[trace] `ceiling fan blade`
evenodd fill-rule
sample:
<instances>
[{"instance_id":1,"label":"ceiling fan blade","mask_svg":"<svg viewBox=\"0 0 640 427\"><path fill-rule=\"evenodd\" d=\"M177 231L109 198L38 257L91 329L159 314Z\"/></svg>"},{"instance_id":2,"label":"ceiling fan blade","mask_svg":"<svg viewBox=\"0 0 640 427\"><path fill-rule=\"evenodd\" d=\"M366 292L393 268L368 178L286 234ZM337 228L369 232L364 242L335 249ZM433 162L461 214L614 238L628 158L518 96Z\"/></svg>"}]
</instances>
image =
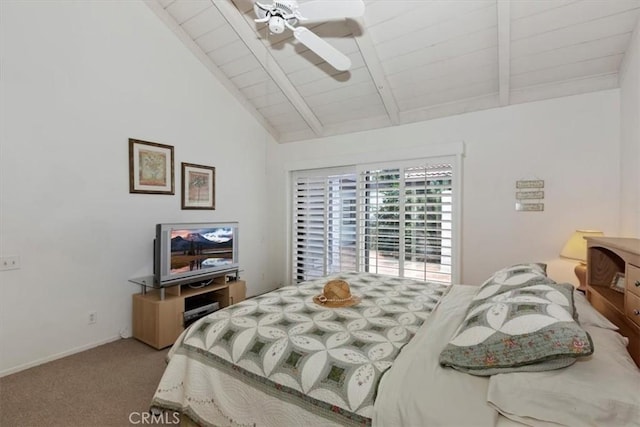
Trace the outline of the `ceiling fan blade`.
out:
<instances>
[{"instance_id":1,"label":"ceiling fan blade","mask_svg":"<svg viewBox=\"0 0 640 427\"><path fill-rule=\"evenodd\" d=\"M349 18L359 17L365 14L365 3L361 0L343 0L339 1L333 0L316 0L298 4L298 13L304 18L311 20L327 20Z\"/></svg>"},{"instance_id":2,"label":"ceiling fan blade","mask_svg":"<svg viewBox=\"0 0 640 427\"><path fill-rule=\"evenodd\" d=\"M349 69L351 65L351 62L349 58L305 27L297 27L294 31L294 37L339 71L344 71Z\"/></svg>"}]
</instances>

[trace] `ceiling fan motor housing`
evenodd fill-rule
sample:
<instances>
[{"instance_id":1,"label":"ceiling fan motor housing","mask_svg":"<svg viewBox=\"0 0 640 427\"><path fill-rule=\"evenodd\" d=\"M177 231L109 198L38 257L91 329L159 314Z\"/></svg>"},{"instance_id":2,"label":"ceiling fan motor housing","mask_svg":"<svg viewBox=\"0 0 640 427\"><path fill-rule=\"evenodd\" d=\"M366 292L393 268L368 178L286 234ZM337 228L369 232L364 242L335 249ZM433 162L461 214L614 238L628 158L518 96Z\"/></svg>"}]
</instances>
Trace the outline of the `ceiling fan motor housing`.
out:
<instances>
[{"instance_id":1,"label":"ceiling fan motor housing","mask_svg":"<svg viewBox=\"0 0 640 427\"><path fill-rule=\"evenodd\" d=\"M294 26L298 21L296 14L297 6L298 8L297 1L293 0L283 0L279 1L275 1L270 5L261 4L260 2L254 2L254 10L256 15L259 19L256 21L268 22L269 29L271 33L279 34L283 32L287 26Z\"/></svg>"},{"instance_id":2,"label":"ceiling fan motor housing","mask_svg":"<svg viewBox=\"0 0 640 427\"><path fill-rule=\"evenodd\" d=\"M293 0L284 0L280 1L276 1L273 3L273 7L281 11L286 15L294 14L298 6L297 1Z\"/></svg>"}]
</instances>

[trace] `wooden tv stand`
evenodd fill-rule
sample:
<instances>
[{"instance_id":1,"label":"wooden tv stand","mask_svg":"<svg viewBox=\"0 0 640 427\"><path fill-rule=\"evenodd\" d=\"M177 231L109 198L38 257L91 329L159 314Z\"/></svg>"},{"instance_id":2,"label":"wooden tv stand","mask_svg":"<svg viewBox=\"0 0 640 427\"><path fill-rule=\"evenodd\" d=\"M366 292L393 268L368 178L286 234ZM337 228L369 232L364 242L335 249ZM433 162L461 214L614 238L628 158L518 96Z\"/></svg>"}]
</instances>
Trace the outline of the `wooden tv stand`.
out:
<instances>
[{"instance_id":1,"label":"wooden tv stand","mask_svg":"<svg viewBox=\"0 0 640 427\"><path fill-rule=\"evenodd\" d=\"M208 279L212 282L204 287L195 288L193 283L172 286L162 289L147 290L144 286L142 292L133 295L133 303L132 324L133 337L157 349L161 349L172 345L185 328L184 314L190 298L195 297L208 302L218 302L220 309L244 300L246 296L246 282L224 275Z\"/></svg>"}]
</instances>

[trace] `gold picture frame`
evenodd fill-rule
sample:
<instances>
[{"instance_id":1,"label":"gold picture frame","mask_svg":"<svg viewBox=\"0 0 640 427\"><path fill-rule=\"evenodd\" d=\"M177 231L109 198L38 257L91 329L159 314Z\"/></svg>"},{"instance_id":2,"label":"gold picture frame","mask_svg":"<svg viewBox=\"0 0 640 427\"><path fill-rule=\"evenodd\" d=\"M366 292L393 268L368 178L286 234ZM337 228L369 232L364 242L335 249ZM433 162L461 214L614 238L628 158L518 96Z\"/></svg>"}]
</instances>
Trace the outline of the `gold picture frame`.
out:
<instances>
[{"instance_id":1,"label":"gold picture frame","mask_svg":"<svg viewBox=\"0 0 640 427\"><path fill-rule=\"evenodd\" d=\"M625 289L625 276L622 272L617 272L614 276L610 285L611 288L616 291L622 293L624 293Z\"/></svg>"},{"instance_id":2,"label":"gold picture frame","mask_svg":"<svg viewBox=\"0 0 640 427\"><path fill-rule=\"evenodd\" d=\"M175 194L174 177L174 147L172 146L134 139L129 139L129 193L164 194L171 195Z\"/></svg>"},{"instance_id":3,"label":"gold picture frame","mask_svg":"<svg viewBox=\"0 0 640 427\"><path fill-rule=\"evenodd\" d=\"M190 209L211 210L215 210L215 167L194 164L182 162L181 172L182 186L182 210Z\"/></svg>"}]
</instances>

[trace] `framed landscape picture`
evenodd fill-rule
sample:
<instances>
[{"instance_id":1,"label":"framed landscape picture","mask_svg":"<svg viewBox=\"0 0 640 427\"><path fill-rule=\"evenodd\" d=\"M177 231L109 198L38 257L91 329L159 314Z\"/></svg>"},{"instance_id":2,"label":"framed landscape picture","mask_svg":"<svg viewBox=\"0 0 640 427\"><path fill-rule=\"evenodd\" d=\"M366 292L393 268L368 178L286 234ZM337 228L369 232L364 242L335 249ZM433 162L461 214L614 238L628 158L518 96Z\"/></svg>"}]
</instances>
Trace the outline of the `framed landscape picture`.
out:
<instances>
[{"instance_id":1,"label":"framed landscape picture","mask_svg":"<svg viewBox=\"0 0 640 427\"><path fill-rule=\"evenodd\" d=\"M611 288L616 291L622 293L624 293L625 289L625 276L622 272L617 272L614 276L610 285Z\"/></svg>"},{"instance_id":2,"label":"framed landscape picture","mask_svg":"<svg viewBox=\"0 0 640 427\"><path fill-rule=\"evenodd\" d=\"M174 181L174 147L167 145L133 139L129 139L129 193L135 193L158 194L167 194L171 195L175 194Z\"/></svg>"},{"instance_id":3,"label":"framed landscape picture","mask_svg":"<svg viewBox=\"0 0 640 427\"><path fill-rule=\"evenodd\" d=\"M182 162L182 209L202 209L215 210L215 167L192 164Z\"/></svg>"}]
</instances>

